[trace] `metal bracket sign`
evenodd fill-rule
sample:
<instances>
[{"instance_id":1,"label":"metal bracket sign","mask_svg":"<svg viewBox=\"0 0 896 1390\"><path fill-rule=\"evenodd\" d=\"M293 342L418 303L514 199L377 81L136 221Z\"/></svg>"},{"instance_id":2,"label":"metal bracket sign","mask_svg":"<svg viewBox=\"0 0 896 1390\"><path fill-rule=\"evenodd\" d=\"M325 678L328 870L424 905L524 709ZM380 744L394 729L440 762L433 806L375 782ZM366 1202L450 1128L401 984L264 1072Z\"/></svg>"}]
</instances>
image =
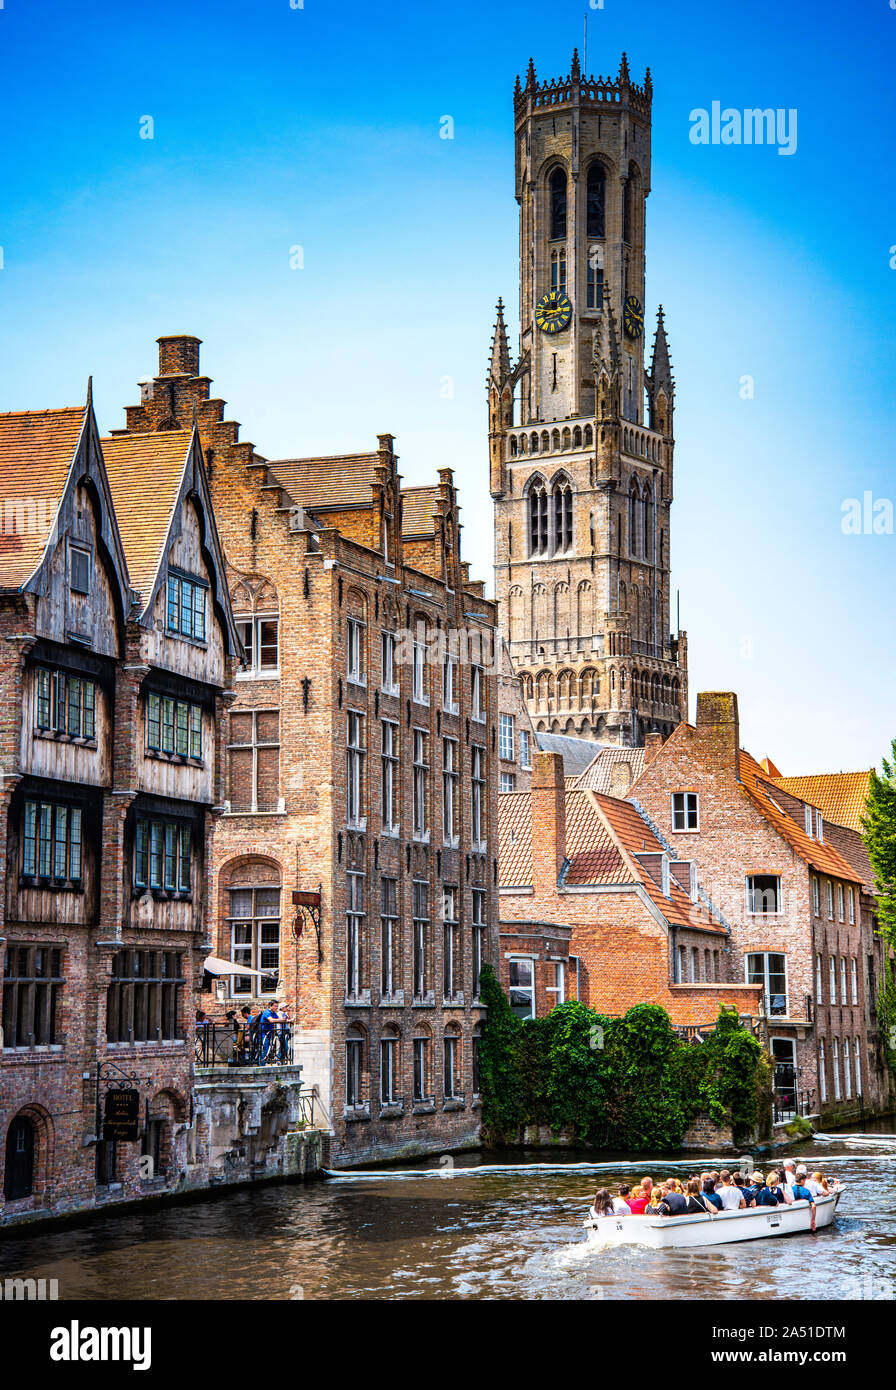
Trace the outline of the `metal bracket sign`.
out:
<instances>
[{"instance_id":1,"label":"metal bracket sign","mask_svg":"<svg viewBox=\"0 0 896 1390\"><path fill-rule=\"evenodd\" d=\"M116 1087L106 1090L103 1124L103 1137L104 1141L135 1142L139 1137L140 1094L138 1090L120 1087Z\"/></svg>"},{"instance_id":2,"label":"metal bracket sign","mask_svg":"<svg viewBox=\"0 0 896 1390\"><path fill-rule=\"evenodd\" d=\"M313 924L316 933L318 953L318 963L322 964L323 958L320 929L321 922L322 884L316 891L293 890L292 895L292 904L296 910L293 929L294 936L298 940L301 936L306 914Z\"/></svg>"}]
</instances>

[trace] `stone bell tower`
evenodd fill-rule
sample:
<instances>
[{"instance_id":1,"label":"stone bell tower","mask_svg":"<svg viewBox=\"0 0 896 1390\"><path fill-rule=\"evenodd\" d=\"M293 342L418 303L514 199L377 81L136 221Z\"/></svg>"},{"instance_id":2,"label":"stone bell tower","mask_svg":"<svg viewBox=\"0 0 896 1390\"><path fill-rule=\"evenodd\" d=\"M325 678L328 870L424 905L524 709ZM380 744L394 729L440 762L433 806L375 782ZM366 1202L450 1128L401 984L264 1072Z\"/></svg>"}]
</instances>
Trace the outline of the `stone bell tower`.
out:
<instances>
[{"instance_id":1,"label":"stone bell tower","mask_svg":"<svg viewBox=\"0 0 896 1390\"><path fill-rule=\"evenodd\" d=\"M583 76L575 52L569 77L538 83L533 62L514 92L516 191L520 212L520 356L513 365L500 300L488 374L490 479L495 505L496 585L502 627L537 730L572 734L614 744L639 745L653 728L669 733L687 712L687 634L670 635L670 507L672 499L674 385L661 307L649 369L644 355L645 217L650 175L652 84L648 68L643 84L632 83L625 54L615 79Z\"/></svg>"}]
</instances>

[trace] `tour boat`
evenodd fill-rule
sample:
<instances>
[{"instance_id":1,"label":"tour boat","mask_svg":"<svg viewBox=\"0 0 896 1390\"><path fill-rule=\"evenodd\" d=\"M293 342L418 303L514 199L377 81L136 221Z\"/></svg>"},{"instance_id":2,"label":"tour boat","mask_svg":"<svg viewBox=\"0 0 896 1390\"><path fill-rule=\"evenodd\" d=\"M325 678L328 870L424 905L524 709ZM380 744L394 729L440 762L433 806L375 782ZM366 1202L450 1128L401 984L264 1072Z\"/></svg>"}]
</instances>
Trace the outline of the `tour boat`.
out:
<instances>
[{"instance_id":1,"label":"tour boat","mask_svg":"<svg viewBox=\"0 0 896 1390\"><path fill-rule=\"evenodd\" d=\"M714 1215L686 1215L675 1217L644 1215L590 1217L584 1222L588 1240L605 1245L639 1244L661 1249L698 1247L806 1232L811 1229L811 1206L806 1200L799 1200L791 1204L720 1212ZM843 1190L842 1187L829 1195L816 1199L816 1230L831 1224Z\"/></svg>"}]
</instances>

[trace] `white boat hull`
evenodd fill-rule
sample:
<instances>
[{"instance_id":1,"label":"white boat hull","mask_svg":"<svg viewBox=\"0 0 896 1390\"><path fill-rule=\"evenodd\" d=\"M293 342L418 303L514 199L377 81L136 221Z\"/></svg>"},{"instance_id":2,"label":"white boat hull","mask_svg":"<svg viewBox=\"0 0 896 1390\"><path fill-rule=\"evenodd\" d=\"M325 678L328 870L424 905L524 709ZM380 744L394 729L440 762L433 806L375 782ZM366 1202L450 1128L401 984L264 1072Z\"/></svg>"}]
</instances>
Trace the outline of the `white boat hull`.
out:
<instances>
[{"instance_id":1,"label":"white boat hull","mask_svg":"<svg viewBox=\"0 0 896 1390\"><path fill-rule=\"evenodd\" d=\"M612 1216L588 1219L585 1223L588 1240L604 1245L640 1244L655 1248L685 1248L709 1246L806 1232L811 1229L811 1206L802 1199L789 1205L720 1212L716 1215L687 1215L679 1217L631 1216ZM841 1194L841 1189L816 1201L816 1230L831 1225Z\"/></svg>"}]
</instances>

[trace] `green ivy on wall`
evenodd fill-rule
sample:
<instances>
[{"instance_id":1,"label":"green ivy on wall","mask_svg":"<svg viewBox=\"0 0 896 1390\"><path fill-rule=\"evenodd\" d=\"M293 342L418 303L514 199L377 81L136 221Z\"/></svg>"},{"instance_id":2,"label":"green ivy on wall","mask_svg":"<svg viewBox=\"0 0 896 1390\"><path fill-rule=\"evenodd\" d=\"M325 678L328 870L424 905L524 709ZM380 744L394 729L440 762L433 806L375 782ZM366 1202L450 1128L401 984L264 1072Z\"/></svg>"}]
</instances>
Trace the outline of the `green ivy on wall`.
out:
<instances>
[{"instance_id":1,"label":"green ivy on wall","mask_svg":"<svg viewBox=\"0 0 896 1390\"><path fill-rule=\"evenodd\" d=\"M739 1024L736 1011L721 1007L715 1030L702 1044L679 1039L663 1007L639 1004L618 1019L601 1016L577 1001L560 1005L542 1019L520 1020L515 1016L492 968L485 966L481 978L481 997L489 1009L478 1052L484 1142L491 1147L517 1142L521 1126L538 1123L568 1134L579 1145L632 1151L669 1150L679 1148L687 1127L698 1114L708 1113L717 1124L731 1123L736 1142L746 1141L770 1106L771 1065L759 1042Z\"/></svg>"}]
</instances>

